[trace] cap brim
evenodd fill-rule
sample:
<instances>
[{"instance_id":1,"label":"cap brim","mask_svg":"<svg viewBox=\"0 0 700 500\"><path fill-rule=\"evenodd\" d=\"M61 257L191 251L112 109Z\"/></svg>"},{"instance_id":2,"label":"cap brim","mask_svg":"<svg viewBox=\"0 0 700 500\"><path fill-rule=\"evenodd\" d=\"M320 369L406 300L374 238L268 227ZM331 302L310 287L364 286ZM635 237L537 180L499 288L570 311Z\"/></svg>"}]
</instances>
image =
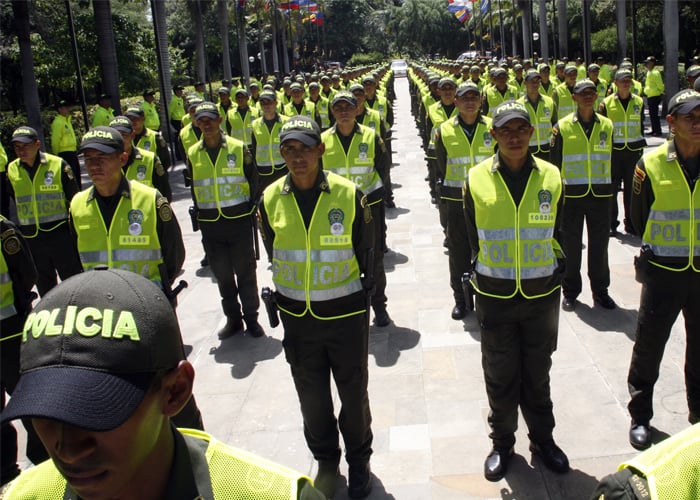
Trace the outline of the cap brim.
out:
<instances>
[{"instance_id":1,"label":"cap brim","mask_svg":"<svg viewBox=\"0 0 700 500\"><path fill-rule=\"evenodd\" d=\"M492 126L495 128L501 127L510 121L515 119L519 119L525 121L530 125L529 117L530 116L526 117L522 114L517 112L508 112L493 119Z\"/></svg>"},{"instance_id":2,"label":"cap brim","mask_svg":"<svg viewBox=\"0 0 700 500\"><path fill-rule=\"evenodd\" d=\"M281 138L281 144L290 140L295 140L299 141L308 146L313 146L319 144L321 141L320 137L318 138L312 136L306 133L302 132L290 132L285 134L283 138Z\"/></svg>"},{"instance_id":3,"label":"cap brim","mask_svg":"<svg viewBox=\"0 0 700 500\"><path fill-rule=\"evenodd\" d=\"M695 100L686 102L672 108L672 112L670 109L668 114L683 114L681 115L689 114L696 108L700 107L700 100Z\"/></svg>"},{"instance_id":4,"label":"cap brim","mask_svg":"<svg viewBox=\"0 0 700 500\"><path fill-rule=\"evenodd\" d=\"M18 136L11 139L11 142L31 143L36 141L38 139L26 136Z\"/></svg>"},{"instance_id":5,"label":"cap brim","mask_svg":"<svg viewBox=\"0 0 700 500\"><path fill-rule=\"evenodd\" d=\"M71 367L46 367L22 374L10 400L2 413L0 420L3 424L11 420L25 417L53 419L81 428L93 431L108 431L119 427L133 414L144 398L153 378L153 374L141 374L121 376L93 370Z\"/></svg>"},{"instance_id":6,"label":"cap brim","mask_svg":"<svg viewBox=\"0 0 700 500\"><path fill-rule=\"evenodd\" d=\"M202 112L195 115L195 119L200 119L206 117L213 119L215 119L220 116L218 113L212 112L206 111L208 112Z\"/></svg>"},{"instance_id":7,"label":"cap brim","mask_svg":"<svg viewBox=\"0 0 700 500\"><path fill-rule=\"evenodd\" d=\"M80 146L78 152L81 153L88 149L92 149L108 154L115 153L118 149L114 147L105 144L97 143L88 143Z\"/></svg>"},{"instance_id":8,"label":"cap brim","mask_svg":"<svg viewBox=\"0 0 700 500\"><path fill-rule=\"evenodd\" d=\"M588 85L584 86L575 90L574 93L575 94L579 94L585 91L586 90L591 89L596 90L596 87L591 85Z\"/></svg>"}]
</instances>

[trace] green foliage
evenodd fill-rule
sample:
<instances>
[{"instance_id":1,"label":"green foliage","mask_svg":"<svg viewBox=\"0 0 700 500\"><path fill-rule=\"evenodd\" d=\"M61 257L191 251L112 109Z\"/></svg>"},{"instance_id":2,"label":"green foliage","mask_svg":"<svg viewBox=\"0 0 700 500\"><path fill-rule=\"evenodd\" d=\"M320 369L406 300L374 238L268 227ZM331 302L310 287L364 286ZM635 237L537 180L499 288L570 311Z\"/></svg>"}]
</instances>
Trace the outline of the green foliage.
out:
<instances>
[{"instance_id":1,"label":"green foliage","mask_svg":"<svg viewBox=\"0 0 700 500\"><path fill-rule=\"evenodd\" d=\"M377 52L371 52L369 53L359 53L355 54L348 60L347 65L352 66L364 66L376 64L386 61L386 57L384 54Z\"/></svg>"}]
</instances>

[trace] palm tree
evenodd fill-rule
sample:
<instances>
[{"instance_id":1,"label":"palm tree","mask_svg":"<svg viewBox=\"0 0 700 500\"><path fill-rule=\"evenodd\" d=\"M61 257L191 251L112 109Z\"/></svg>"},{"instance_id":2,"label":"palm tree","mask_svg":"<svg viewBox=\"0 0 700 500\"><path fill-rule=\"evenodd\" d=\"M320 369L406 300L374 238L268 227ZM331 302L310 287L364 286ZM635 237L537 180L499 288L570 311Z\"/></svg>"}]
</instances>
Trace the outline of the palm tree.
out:
<instances>
[{"instance_id":1,"label":"palm tree","mask_svg":"<svg viewBox=\"0 0 700 500\"><path fill-rule=\"evenodd\" d=\"M188 0L187 4L192 15L193 22L195 29L195 41L196 63L196 80L205 82L207 78L205 52L204 34L202 16L202 6L200 0Z\"/></svg>"},{"instance_id":2,"label":"palm tree","mask_svg":"<svg viewBox=\"0 0 700 500\"><path fill-rule=\"evenodd\" d=\"M22 87L24 98L24 102L27 114L28 125L34 128L39 135L40 140L44 143L40 109L41 109L39 98L37 82L35 77L33 57L30 40L30 30L28 2L25 0L12 0L12 6L14 17L14 23L18 39L20 52L20 61L22 72Z\"/></svg>"},{"instance_id":3,"label":"palm tree","mask_svg":"<svg viewBox=\"0 0 700 500\"><path fill-rule=\"evenodd\" d=\"M217 10L219 25L219 31L221 39L222 49L223 74L225 79L230 81L232 76L228 31L229 27L229 14L227 0L217 0Z\"/></svg>"},{"instance_id":4,"label":"palm tree","mask_svg":"<svg viewBox=\"0 0 700 500\"><path fill-rule=\"evenodd\" d=\"M112 106L116 114L121 114L119 91L119 76L116 45L114 35L110 0L93 0L93 7L95 22L95 29L99 54L101 70L103 90L106 93L111 95L112 101Z\"/></svg>"},{"instance_id":5,"label":"palm tree","mask_svg":"<svg viewBox=\"0 0 700 500\"><path fill-rule=\"evenodd\" d=\"M568 29L567 6L567 0L557 0L558 33L559 39L559 57L568 56Z\"/></svg>"},{"instance_id":6,"label":"palm tree","mask_svg":"<svg viewBox=\"0 0 700 500\"><path fill-rule=\"evenodd\" d=\"M616 0L617 33L618 43L618 60L620 61L625 57L627 53L626 20L626 0Z\"/></svg>"},{"instance_id":7,"label":"palm tree","mask_svg":"<svg viewBox=\"0 0 700 500\"><path fill-rule=\"evenodd\" d=\"M664 62L665 96L673 96L679 89L678 61L679 49L679 32L678 27L679 23L678 0L666 0L664 3L663 18L665 59ZM665 97L664 109L667 101L668 97Z\"/></svg>"}]
</instances>

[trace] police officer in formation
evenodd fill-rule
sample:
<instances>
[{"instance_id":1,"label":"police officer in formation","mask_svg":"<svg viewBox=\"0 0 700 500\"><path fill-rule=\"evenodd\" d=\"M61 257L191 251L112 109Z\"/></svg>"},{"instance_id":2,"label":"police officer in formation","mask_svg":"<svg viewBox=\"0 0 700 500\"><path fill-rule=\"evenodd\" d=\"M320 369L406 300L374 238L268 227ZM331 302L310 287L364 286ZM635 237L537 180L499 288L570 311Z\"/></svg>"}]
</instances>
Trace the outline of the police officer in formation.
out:
<instances>
[{"instance_id":1,"label":"police officer in formation","mask_svg":"<svg viewBox=\"0 0 700 500\"><path fill-rule=\"evenodd\" d=\"M98 99L98 104L94 111L92 116L91 127L93 128L99 126L108 126L110 121L114 118L114 110L111 106L111 95L107 94L101 94Z\"/></svg>"},{"instance_id":2,"label":"police officer in formation","mask_svg":"<svg viewBox=\"0 0 700 500\"><path fill-rule=\"evenodd\" d=\"M540 92L541 78L539 71L532 69L526 72L524 79L525 95L517 101L524 104L529 113L531 122L534 128L534 132L530 140L530 153L539 158L548 161L549 157L550 141L553 124L557 122L557 112L552 98Z\"/></svg>"},{"instance_id":3,"label":"police officer in formation","mask_svg":"<svg viewBox=\"0 0 700 500\"><path fill-rule=\"evenodd\" d=\"M261 192L273 182L287 173L286 164L280 152L279 134L282 126L289 118L285 115L281 115L277 110L277 97L275 91L265 90L260 95L259 104L262 114L252 122L252 138L251 153L255 159L260 180Z\"/></svg>"},{"instance_id":4,"label":"police officer in formation","mask_svg":"<svg viewBox=\"0 0 700 500\"><path fill-rule=\"evenodd\" d=\"M638 449L646 449L652 442L651 420L653 416L653 392L663 354L672 327L681 311L685 319L686 339L685 378L689 423L700 423L700 313L700 239L698 235L698 216L700 205L700 92L686 89L673 96L669 102L666 120L674 137L643 156L635 168L631 204L631 221L636 233L642 237L642 251L635 263L637 277L642 283L642 288L634 347L628 377L628 383L631 399L628 406L632 421L629 433L630 444Z\"/></svg>"},{"instance_id":5,"label":"police officer in formation","mask_svg":"<svg viewBox=\"0 0 700 500\"><path fill-rule=\"evenodd\" d=\"M563 201L562 177L556 167L528 153L529 140L533 132L529 113L523 104L511 101L500 104L494 109L491 133L498 145L498 153L470 169L464 192L464 207L469 245L475 262L472 283L476 291L476 311L481 330L482 363L490 410L488 420L493 447L484 464L484 477L491 482L503 479L513 454L519 407L528 427L531 452L539 456L549 469L562 474L569 470L569 462L563 451L555 444L552 434L555 425L550 394L549 373L558 337L561 253L558 241L558 231Z\"/></svg>"},{"instance_id":6,"label":"police officer in formation","mask_svg":"<svg viewBox=\"0 0 700 500\"><path fill-rule=\"evenodd\" d=\"M643 133L643 99L639 96L631 93L632 83L632 71L625 69L619 69L615 75L616 91L605 98L598 108L600 114L611 119L613 123L613 148L611 156L613 195L610 206L610 236L616 235L619 224L618 215L618 202L616 193L622 184L624 217L623 221L625 232L629 234L634 234L630 217L630 204L632 189L632 179L636 163L640 159L646 144Z\"/></svg>"},{"instance_id":7,"label":"police officer in formation","mask_svg":"<svg viewBox=\"0 0 700 500\"><path fill-rule=\"evenodd\" d=\"M611 154L614 129L612 120L594 112L594 107L597 96L595 85L589 80L581 80L574 85L572 94L578 110L559 119L552 132L551 161L560 168L563 181L566 204L562 222L564 250L567 257L567 263L562 288L564 298L562 306L565 311L572 311L576 308L578 295L582 292L581 265L583 226L585 221L587 229L588 273L594 303L606 309L613 309L617 306L608 293L610 274L608 262L608 247L610 223L610 200L612 194Z\"/></svg>"},{"instance_id":8,"label":"police officer in formation","mask_svg":"<svg viewBox=\"0 0 700 500\"><path fill-rule=\"evenodd\" d=\"M52 122L51 127L51 149L54 154L60 157L70 165L77 183L79 189L81 189L81 177L80 166L77 154L77 140L72 123L70 110L71 110L70 104L65 100L60 100L56 107L57 113Z\"/></svg>"},{"instance_id":9,"label":"police officer in formation","mask_svg":"<svg viewBox=\"0 0 700 500\"><path fill-rule=\"evenodd\" d=\"M440 99L428 107L424 129L428 135L428 143L426 155L428 166L429 187L432 201L436 204L439 197L437 182L437 172L435 152L435 133L438 127L444 122L458 114L454 101L456 85L453 79L449 77L442 77L437 84L437 89ZM445 227L444 215L441 210L440 215L441 226Z\"/></svg>"},{"instance_id":10,"label":"police officer in formation","mask_svg":"<svg viewBox=\"0 0 700 500\"><path fill-rule=\"evenodd\" d=\"M169 151L164 139L160 133L145 126L145 113L141 106L129 106L123 114L131 120L134 133L133 145L143 150L152 152L158 156L162 165L165 170L169 169L171 165L171 161Z\"/></svg>"},{"instance_id":11,"label":"police officer in formation","mask_svg":"<svg viewBox=\"0 0 700 500\"><path fill-rule=\"evenodd\" d=\"M40 151L41 143L36 130L27 126L21 126L14 131L11 140L17 158L7 166L7 195L15 201L20 230L28 242L38 273L36 286L41 297L57 284L57 273L62 280L80 272L82 268L75 245L68 228L68 207L71 200L78 191L77 183L70 166L59 157Z\"/></svg>"},{"instance_id":12,"label":"police officer in formation","mask_svg":"<svg viewBox=\"0 0 700 500\"><path fill-rule=\"evenodd\" d=\"M371 491L370 455L373 438L368 393L368 292L373 286L370 270L374 264L369 257L374 246L374 226L367 199L352 181L321 168L321 159L327 146L322 140L319 125L309 117L293 116L283 126L280 134L281 150L289 170L287 176L276 181L265 190L259 207L263 240L271 261L277 301L284 330L283 345L299 398L307 444L318 464L315 485L330 499L336 491L340 455L339 430L343 437L346 459L349 465L348 493L351 498L365 498ZM341 403L339 419L335 417L330 382L332 375Z\"/></svg>"},{"instance_id":13,"label":"police officer in formation","mask_svg":"<svg viewBox=\"0 0 700 500\"><path fill-rule=\"evenodd\" d=\"M435 133L436 169L437 180L440 186L440 203L445 211L447 240L449 253L449 265L450 283L455 303L450 316L456 320L464 318L469 310L468 304L472 302L470 297L465 296L463 276L471 268L471 253L468 243L463 207L462 188L472 167L492 156L495 144L491 135L491 119L482 115L480 111L481 101L479 89L473 82L469 81L456 88L455 103L458 115L449 119L441 124Z\"/></svg>"},{"instance_id":14,"label":"police officer in formation","mask_svg":"<svg viewBox=\"0 0 700 500\"><path fill-rule=\"evenodd\" d=\"M31 418L51 459L23 472L4 492L4 499L13 500L32 498L204 498L208 499L259 498L260 491L274 492L274 499L322 500L324 496L312 487L310 479L292 470L218 441L212 436L199 430L175 428L173 417L191 400L195 370L185 357L178 321L166 297L152 282L126 270L100 269L68 279L40 301L25 325L33 334L22 337L21 375L13 396L2 414L2 424L21 417ZM63 334L51 334L41 317L50 315Z\"/></svg>"},{"instance_id":15,"label":"police officer in formation","mask_svg":"<svg viewBox=\"0 0 700 500\"><path fill-rule=\"evenodd\" d=\"M207 257L218 286L221 297L222 308L226 317L226 325L217 333L221 340L243 331L243 321L246 326L246 333L257 338L265 334L258 322L259 299L258 295L254 243L253 215L259 193L259 176L250 152L243 142L227 135L220 128L222 119L215 104L206 101L196 106L194 120L202 132L202 138L189 148L187 167L192 184L191 189L198 223L201 230Z\"/></svg>"},{"instance_id":16,"label":"police officer in formation","mask_svg":"<svg viewBox=\"0 0 700 500\"><path fill-rule=\"evenodd\" d=\"M644 85L643 92L647 99L648 110L651 126L651 135L655 137L660 137L662 133L659 114L659 107L662 101L663 96L665 92L665 87L662 75L658 68L655 68L656 60L654 56L648 56L645 61L645 65L647 69L644 79Z\"/></svg>"}]
</instances>

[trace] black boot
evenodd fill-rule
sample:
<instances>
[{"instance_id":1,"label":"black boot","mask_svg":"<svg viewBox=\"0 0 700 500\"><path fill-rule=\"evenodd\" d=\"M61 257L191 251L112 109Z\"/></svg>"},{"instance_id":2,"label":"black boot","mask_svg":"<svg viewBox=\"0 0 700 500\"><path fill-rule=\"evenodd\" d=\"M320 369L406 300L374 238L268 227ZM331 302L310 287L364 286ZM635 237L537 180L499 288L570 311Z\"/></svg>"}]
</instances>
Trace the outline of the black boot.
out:
<instances>
[{"instance_id":1,"label":"black boot","mask_svg":"<svg viewBox=\"0 0 700 500\"><path fill-rule=\"evenodd\" d=\"M245 331L245 333L253 337L262 337L265 333L263 329L257 320L257 314L254 315L244 315L244 318L247 328Z\"/></svg>"}]
</instances>

